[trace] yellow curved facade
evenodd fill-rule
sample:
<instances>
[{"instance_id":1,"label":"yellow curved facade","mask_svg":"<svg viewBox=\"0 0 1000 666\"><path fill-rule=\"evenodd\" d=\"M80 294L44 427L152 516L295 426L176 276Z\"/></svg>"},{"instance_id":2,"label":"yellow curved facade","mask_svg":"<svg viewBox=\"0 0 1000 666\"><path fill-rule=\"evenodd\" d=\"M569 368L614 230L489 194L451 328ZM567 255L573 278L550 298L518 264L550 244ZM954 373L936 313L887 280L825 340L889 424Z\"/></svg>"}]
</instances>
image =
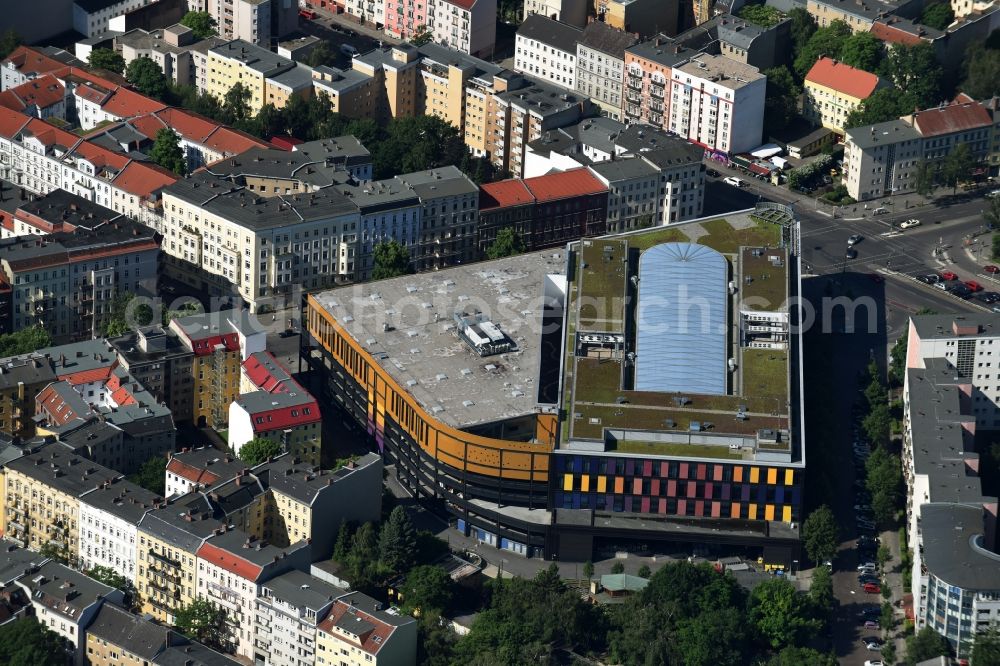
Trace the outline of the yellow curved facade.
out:
<instances>
[{"instance_id":1,"label":"yellow curved facade","mask_svg":"<svg viewBox=\"0 0 1000 666\"><path fill-rule=\"evenodd\" d=\"M427 412L363 349L310 294L308 298L307 327L312 336L368 394L368 418L380 435L384 433L385 417L389 416L394 422L417 442L425 454L460 471L498 478L544 483L548 481L550 455L554 448L557 420L554 415L540 414L536 417L536 443L496 439L471 434L442 423Z\"/></svg>"}]
</instances>

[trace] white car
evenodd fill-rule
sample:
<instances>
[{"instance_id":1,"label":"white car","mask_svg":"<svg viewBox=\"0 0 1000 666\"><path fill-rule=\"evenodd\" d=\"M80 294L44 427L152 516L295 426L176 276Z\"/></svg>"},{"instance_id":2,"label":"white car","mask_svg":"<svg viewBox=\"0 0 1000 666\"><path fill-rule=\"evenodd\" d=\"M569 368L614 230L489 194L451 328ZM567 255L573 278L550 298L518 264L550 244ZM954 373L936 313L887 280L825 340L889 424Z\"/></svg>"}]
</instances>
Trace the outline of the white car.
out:
<instances>
[{"instance_id":1,"label":"white car","mask_svg":"<svg viewBox=\"0 0 1000 666\"><path fill-rule=\"evenodd\" d=\"M866 660L864 664L864 666L884 666L884 662L881 660Z\"/></svg>"},{"instance_id":2,"label":"white car","mask_svg":"<svg viewBox=\"0 0 1000 666\"><path fill-rule=\"evenodd\" d=\"M1000 189L997 189L990 192L986 195L989 199L990 198L1000 197Z\"/></svg>"},{"instance_id":3,"label":"white car","mask_svg":"<svg viewBox=\"0 0 1000 666\"><path fill-rule=\"evenodd\" d=\"M920 226L921 224L920 220L916 219L910 219L903 222L899 225L901 229L906 229L914 227Z\"/></svg>"},{"instance_id":4,"label":"white car","mask_svg":"<svg viewBox=\"0 0 1000 666\"><path fill-rule=\"evenodd\" d=\"M743 188L743 181L739 178L730 176L724 178L723 181L726 184L739 188Z\"/></svg>"}]
</instances>

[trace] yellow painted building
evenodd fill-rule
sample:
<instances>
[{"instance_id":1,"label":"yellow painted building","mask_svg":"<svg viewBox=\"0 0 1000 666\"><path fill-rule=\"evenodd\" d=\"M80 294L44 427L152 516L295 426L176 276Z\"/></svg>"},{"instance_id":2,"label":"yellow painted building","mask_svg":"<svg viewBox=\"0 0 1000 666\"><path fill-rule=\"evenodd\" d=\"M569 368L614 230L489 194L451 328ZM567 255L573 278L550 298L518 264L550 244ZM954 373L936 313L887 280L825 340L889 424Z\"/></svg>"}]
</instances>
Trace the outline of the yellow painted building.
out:
<instances>
[{"instance_id":1,"label":"yellow painted building","mask_svg":"<svg viewBox=\"0 0 1000 666\"><path fill-rule=\"evenodd\" d=\"M383 610L381 604L359 592L353 592L336 600L323 620L317 627L316 642L316 666L414 666L416 662L417 625L415 619L406 615L388 613Z\"/></svg>"},{"instance_id":2,"label":"yellow painted building","mask_svg":"<svg viewBox=\"0 0 1000 666\"><path fill-rule=\"evenodd\" d=\"M3 535L37 551L47 544L69 562L77 563L79 550L79 496L121 476L118 472L99 465L71 452L61 444L49 443L41 446L30 453L7 463L3 470Z\"/></svg>"},{"instance_id":3,"label":"yellow painted building","mask_svg":"<svg viewBox=\"0 0 1000 666\"><path fill-rule=\"evenodd\" d=\"M869 32L882 9L878 7L876 3L867 4L860 0L807 0L806 10L816 21L819 27L826 27L837 20L842 21L848 25L853 32Z\"/></svg>"},{"instance_id":4,"label":"yellow painted building","mask_svg":"<svg viewBox=\"0 0 1000 666\"><path fill-rule=\"evenodd\" d=\"M629 32L638 33L643 37L659 33L675 36L678 32L678 23L679 9L677 0L594 0L593 6L595 15L611 27Z\"/></svg>"},{"instance_id":5,"label":"yellow painted building","mask_svg":"<svg viewBox=\"0 0 1000 666\"><path fill-rule=\"evenodd\" d=\"M878 89L889 84L876 75L850 66L830 58L823 57L816 62L806 76L804 84L803 115L809 120L835 132L843 134L847 117L866 99Z\"/></svg>"},{"instance_id":6,"label":"yellow painted building","mask_svg":"<svg viewBox=\"0 0 1000 666\"><path fill-rule=\"evenodd\" d=\"M249 105L251 114L255 114L269 100L266 80L295 69L294 61L282 57L263 48L242 40L234 40L209 49L207 63L206 91L221 101L229 90L238 83L243 85L250 93Z\"/></svg>"}]
</instances>

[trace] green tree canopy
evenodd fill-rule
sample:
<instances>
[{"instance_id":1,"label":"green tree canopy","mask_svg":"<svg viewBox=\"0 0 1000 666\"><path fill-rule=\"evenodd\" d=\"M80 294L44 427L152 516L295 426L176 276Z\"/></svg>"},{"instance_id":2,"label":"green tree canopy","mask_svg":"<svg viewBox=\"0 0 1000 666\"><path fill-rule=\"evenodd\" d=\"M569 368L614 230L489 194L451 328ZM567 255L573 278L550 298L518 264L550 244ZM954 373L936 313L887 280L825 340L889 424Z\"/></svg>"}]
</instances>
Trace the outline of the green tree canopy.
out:
<instances>
[{"instance_id":1,"label":"green tree canopy","mask_svg":"<svg viewBox=\"0 0 1000 666\"><path fill-rule=\"evenodd\" d=\"M763 71L767 78L766 84L765 113L764 119L765 127L765 132L768 136L789 125L796 117L799 111L799 100L802 90L789 69L784 64L777 67Z\"/></svg>"},{"instance_id":2,"label":"green tree canopy","mask_svg":"<svg viewBox=\"0 0 1000 666\"><path fill-rule=\"evenodd\" d=\"M4 59L8 57L9 54L22 44L22 39L14 29L7 29L0 37L0 59Z\"/></svg>"},{"instance_id":3,"label":"green tree canopy","mask_svg":"<svg viewBox=\"0 0 1000 666\"><path fill-rule=\"evenodd\" d=\"M504 227L498 231L495 240L487 249L487 257L490 259L498 259L523 253L525 250L525 246L521 237L513 227Z\"/></svg>"},{"instance_id":4,"label":"green tree canopy","mask_svg":"<svg viewBox=\"0 0 1000 666\"><path fill-rule=\"evenodd\" d=\"M839 540L837 524L833 513L827 505L822 505L813 511L807 518L802 526L802 531L804 546L809 558L817 565L833 557L836 553Z\"/></svg>"},{"instance_id":5,"label":"green tree canopy","mask_svg":"<svg viewBox=\"0 0 1000 666\"><path fill-rule=\"evenodd\" d=\"M438 615L448 608L453 594L451 578L445 570L440 567L432 565L420 565L412 568L406 576L405 582L402 590L403 596L403 611L409 613L413 613Z\"/></svg>"},{"instance_id":6,"label":"green tree canopy","mask_svg":"<svg viewBox=\"0 0 1000 666\"><path fill-rule=\"evenodd\" d=\"M801 48L794 61L793 67L796 74L802 80L822 54L833 57L834 53L839 55L843 42L851 36L852 32L848 24L840 20L835 20L828 26L816 29L805 44Z\"/></svg>"},{"instance_id":7,"label":"green tree canopy","mask_svg":"<svg viewBox=\"0 0 1000 666\"><path fill-rule=\"evenodd\" d=\"M807 599L795 589L791 583L782 578L775 578L763 582L753 589L750 596L747 618L762 642L774 649L780 649L796 645L804 637L816 632L821 628L819 622L812 617Z\"/></svg>"},{"instance_id":8,"label":"green tree canopy","mask_svg":"<svg viewBox=\"0 0 1000 666\"><path fill-rule=\"evenodd\" d=\"M870 72L876 72L882 57L883 43L869 32L857 32L845 39L840 50L840 60L850 66Z\"/></svg>"},{"instance_id":9,"label":"green tree canopy","mask_svg":"<svg viewBox=\"0 0 1000 666\"><path fill-rule=\"evenodd\" d=\"M411 44L418 47L427 44L433 40L433 34L428 29L428 25L420 25L409 40Z\"/></svg>"},{"instance_id":10,"label":"green tree canopy","mask_svg":"<svg viewBox=\"0 0 1000 666\"><path fill-rule=\"evenodd\" d=\"M763 4L749 4L744 6L739 10L738 15L745 20L765 28L771 27L783 19L782 14L776 8Z\"/></svg>"},{"instance_id":11,"label":"green tree canopy","mask_svg":"<svg viewBox=\"0 0 1000 666\"><path fill-rule=\"evenodd\" d=\"M887 524L894 520L903 484L900 459L897 455L888 453L884 447L876 447L865 463L867 473L866 486L871 495L872 512L877 522Z\"/></svg>"},{"instance_id":12,"label":"green tree canopy","mask_svg":"<svg viewBox=\"0 0 1000 666\"><path fill-rule=\"evenodd\" d=\"M167 81L159 65L150 58L143 56L131 61L125 69L125 78L140 92L145 95L159 99L167 92Z\"/></svg>"},{"instance_id":13,"label":"green tree canopy","mask_svg":"<svg viewBox=\"0 0 1000 666\"><path fill-rule=\"evenodd\" d=\"M89 577L104 584L122 591L125 597L124 607L132 609L137 600L137 591L132 580L131 580L116 570L109 567L102 566L98 566L87 570L85 574Z\"/></svg>"},{"instance_id":14,"label":"green tree canopy","mask_svg":"<svg viewBox=\"0 0 1000 666\"><path fill-rule=\"evenodd\" d=\"M150 306L137 300L134 294L127 292L116 292L114 296L110 307L111 311L103 323L104 332L107 337L117 337L137 328L152 323L153 317L153 312Z\"/></svg>"},{"instance_id":15,"label":"green tree canopy","mask_svg":"<svg viewBox=\"0 0 1000 666\"><path fill-rule=\"evenodd\" d=\"M948 641L931 627L927 626L923 628L914 635L909 636L906 641L906 655L907 663L914 664L940 656L949 655L951 650Z\"/></svg>"},{"instance_id":16,"label":"green tree canopy","mask_svg":"<svg viewBox=\"0 0 1000 666\"><path fill-rule=\"evenodd\" d=\"M123 56L112 49L102 48L97 48L92 50L88 58L88 62L91 67L102 69L116 73L120 75L124 72L126 64Z\"/></svg>"},{"instance_id":17,"label":"green tree canopy","mask_svg":"<svg viewBox=\"0 0 1000 666\"><path fill-rule=\"evenodd\" d=\"M883 88L876 91L849 113L845 122L845 128L848 129L880 123L895 119L913 111L915 101L912 95L902 93L898 90L887 88Z\"/></svg>"},{"instance_id":18,"label":"green tree canopy","mask_svg":"<svg viewBox=\"0 0 1000 666\"><path fill-rule=\"evenodd\" d=\"M5 357L24 354L51 346L52 338L48 331L39 324L10 333L0 335L0 357Z\"/></svg>"},{"instance_id":19,"label":"green tree canopy","mask_svg":"<svg viewBox=\"0 0 1000 666\"><path fill-rule=\"evenodd\" d=\"M396 240L377 243L373 249L374 263L372 274L372 280L378 280L385 279L407 274L412 272L408 250Z\"/></svg>"},{"instance_id":20,"label":"green tree canopy","mask_svg":"<svg viewBox=\"0 0 1000 666\"><path fill-rule=\"evenodd\" d=\"M238 455L241 460L249 466L255 466L265 461L269 458L277 456L282 453L282 448L279 443L267 438L259 438L255 437L241 446Z\"/></svg>"},{"instance_id":21,"label":"green tree canopy","mask_svg":"<svg viewBox=\"0 0 1000 666\"><path fill-rule=\"evenodd\" d=\"M157 132L155 140L150 152L150 158L157 164L173 172L179 176L184 176L187 171L187 161L177 135L170 128L162 128Z\"/></svg>"},{"instance_id":22,"label":"green tree canopy","mask_svg":"<svg viewBox=\"0 0 1000 666\"><path fill-rule=\"evenodd\" d=\"M922 109L937 105L942 94L944 72L937 58L934 46L928 42L922 42L916 45L894 44L889 47L882 60L879 73L893 83L898 93L905 93L905 100L900 101L900 115L909 114L916 108Z\"/></svg>"},{"instance_id":23,"label":"green tree canopy","mask_svg":"<svg viewBox=\"0 0 1000 666\"><path fill-rule=\"evenodd\" d=\"M862 426L872 446L880 447L885 446L888 442L891 431L892 419L891 413L887 404L883 401L872 406L869 412L862 421Z\"/></svg>"},{"instance_id":24,"label":"green tree canopy","mask_svg":"<svg viewBox=\"0 0 1000 666\"><path fill-rule=\"evenodd\" d=\"M968 144L963 142L958 144L946 157L941 167L941 176L944 185L951 187L956 191L958 184L969 180L976 163Z\"/></svg>"},{"instance_id":25,"label":"green tree canopy","mask_svg":"<svg viewBox=\"0 0 1000 666\"><path fill-rule=\"evenodd\" d=\"M808 42L817 29L817 25L814 19L804 7L795 7L787 14L790 21L790 34L792 42L792 48L791 61L795 59Z\"/></svg>"},{"instance_id":26,"label":"green tree canopy","mask_svg":"<svg viewBox=\"0 0 1000 666\"><path fill-rule=\"evenodd\" d=\"M167 460L164 456L157 455L148 459L142 464L137 472L127 477L130 481L163 498L165 491L165 475Z\"/></svg>"},{"instance_id":27,"label":"green tree canopy","mask_svg":"<svg viewBox=\"0 0 1000 666\"><path fill-rule=\"evenodd\" d=\"M838 662L835 655L827 653L822 653L810 648L794 647L788 647L776 654L767 662L767 666L802 666L807 664L810 666L837 666Z\"/></svg>"},{"instance_id":28,"label":"green tree canopy","mask_svg":"<svg viewBox=\"0 0 1000 666\"><path fill-rule=\"evenodd\" d=\"M948 2L937 2L925 5L919 22L927 26L943 31L953 22L955 17L954 12Z\"/></svg>"},{"instance_id":29,"label":"green tree canopy","mask_svg":"<svg viewBox=\"0 0 1000 666\"><path fill-rule=\"evenodd\" d=\"M199 40L207 39L218 34L216 30L217 24L214 18L206 11L188 11L181 19L180 23L192 30L192 34Z\"/></svg>"},{"instance_id":30,"label":"green tree canopy","mask_svg":"<svg viewBox=\"0 0 1000 666\"><path fill-rule=\"evenodd\" d=\"M1000 94L1000 48L987 48L982 41L971 43L966 50L963 62L964 79L960 89L976 99L986 99ZM1000 35L1000 30L996 30L991 36Z\"/></svg>"},{"instance_id":31,"label":"green tree canopy","mask_svg":"<svg viewBox=\"0 0 1000 666\"><path fill-rule=\"evenodd\" d=\"M383 567L388 571L396 575L403 573L413 565L417 542L416 533L408 514L403 506L396 506L390 514L388 520L383 523L379 537L379 559Z\"/></svg>"},{"instance_id":32,"label":"green tree canopy","mask_svg":"<svg viewBox=\"0 0 1000 666\"><path fill-rule=\"evenodd\" d=\"M219 606L205 598L201 597L194 600L191 604L176 611L175 616L175 628L183 634L214 649L222 651L228 651L231 643L227 621L228 614L225 608Z\"/></svg>"},{"instance_id":33,"label":"green tree canopy","mask_svg":"<svg viewBox=\"0 0 1000 666\"><path fill-rule=\"evenodd\" d=\"M991 626L986 632L981 632L976 635L971 656L972 663L978 665L985 664L991 666L995 666L1000 665L1000 630L995 626Z\"/></svg>"},{"instance_id":34,"label":"green tree canopy","mask_svg":"<svg viewBox=\"0 0 1000 666\"><path fill-rule=\"evenodd\" d=\"M392 176L398 173L407 173L461 163L463 157L467 152L463 139L457 128L437 116L431 115L395 118L389 123L383 139L368 149L372 152L374 177L378 179Z\"/></svg>"},{"instance_id":35,"label":"green tree canopy","mask_svg":"<svg viewBox=\"0 0 1000 666\"><path fill-rule=\"evenodd\" d=\"M336 56L328 41L324 40L309 52L305 59L305 64L314 67L329 65L335 64Z\"/></svg>"},{"instance_id":36,"label":"green tree canopy","mask_svg":"<svg viewBox=\"0 0 1000 666\"><path fill-rule=\"evenodd\" d=\"M242 83L236 83L224 94L222 104L222 116L230 124L240 126L251 118L251 113L250 104L252 97L252 93L249 88ZM293 96L294 99L299 96Z\"/></svg>"},{"instance_id":37,"label":"green tree canopy","mask_svg":"<svg viewBox=\"0 0 1000 666\"><path fill-rule=\"evenodd\" d=\"M820 565L814 568L808 596L817 617L830 617L836 600L834 595L832 575L829 567Z\"/></svg>"},{"instance_id":38,"label":"green tree canopy","mask_svg":"<svg viewBox=\"0 0 1000 666\"><path fill-rule=\"evenodd\" d=\"M623 562L618 560L613 563L611 570L611 574L622 574L625 570L625 566Z\"/></svg>"},{"instance_id":39,"label":"green tree canopy","mask_svg":"<svg viewBox=\"0 0 1000 666\"><path fill-rule=\"evenodd\" d=\"M67 662L67 642L58 634L39 623L36 618L30 616L0 625L0 662L8 666L64 666Z\"/></svg>"}]
</instances>

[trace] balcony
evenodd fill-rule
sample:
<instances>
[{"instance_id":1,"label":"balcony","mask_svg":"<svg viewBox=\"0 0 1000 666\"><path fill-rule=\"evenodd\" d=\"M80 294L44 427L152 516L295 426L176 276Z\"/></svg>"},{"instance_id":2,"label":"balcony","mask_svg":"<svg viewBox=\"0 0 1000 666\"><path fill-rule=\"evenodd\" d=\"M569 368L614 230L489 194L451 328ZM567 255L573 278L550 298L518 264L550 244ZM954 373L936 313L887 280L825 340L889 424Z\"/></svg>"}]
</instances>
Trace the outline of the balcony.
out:
<instances>
[{"instance_id":1,"label":"balcony","mask_svg":"<svg viewBox=\"0 0 1000 666\"><path fill-rule=\"evenodd\" d=\"M650 85L650 95L656 98L663 99L664 95L664 88L660 86L654 86Z\"/></svg>"},{"instance_id":2,"label":"balcony","mask_svg":"<svg viewBox=\"0 0 1000 666\"><path fill-rule=\"evenodd\" d=\"M642 91L642 83L641 79L634 79L629 77L626 84L628 88L637 91Z\"/></svg>"},{"instance_id":3,"label":"balcony","mask_svg":"<svg viewBox=\"0 0 1000 666\"><path fill-rule=\"evenodd\" d=\"M171 559L156 552L155 549L149 548L148 554L151 559L166 565L172 568L179 569L181 565L179 561Z\"/></svg>"}]
</instances>

